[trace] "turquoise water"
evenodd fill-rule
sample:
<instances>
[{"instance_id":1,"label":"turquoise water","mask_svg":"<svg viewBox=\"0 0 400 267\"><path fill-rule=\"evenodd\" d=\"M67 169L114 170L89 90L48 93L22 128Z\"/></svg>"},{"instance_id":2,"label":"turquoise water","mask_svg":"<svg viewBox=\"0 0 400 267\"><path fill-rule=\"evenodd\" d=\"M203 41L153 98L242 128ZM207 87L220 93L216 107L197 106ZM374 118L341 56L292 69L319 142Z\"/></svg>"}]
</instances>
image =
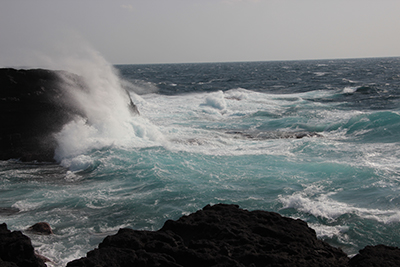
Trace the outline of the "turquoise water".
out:
<instances>
[{"instance_id":1,"label":"turquoise water","mask_svg":"<svg viewBox=\"0 0 400 267\"><path fill-rule=\"evenodd\" d=\"M57 134L59 146L56 152L57 164L22 163L14 160L0 162L0 207L19 211L15 213L1 213L0 218L13 230L25 229L37 221L48 221L53 228L55 236L38 236L27 233L32 239L37 251L54 261L53 266L63 266L69 261L84 256L106 236L115 233L121 227L155 230L159 229L167 219L176 219L199 209L208 204L233 203L250 210L260 209L278 212L283 215L304 220L316 231L319 237L351 254L368 245L381 243L394 246L400 246L400 167L399 132L400 125L399 100L399 58L350 60L156 65L130 65L116 66L123 87L128 89L141 114L137 117L130 117L113 99L115 94L98 94L97 86L93 93L100 102L86 102L89 120L78 118L64 127L63 131ZM121 85L115 82L115 76L111 71L102 83L113 89ZM297 133L310 134L303 138L294 138Z\"/></svg>"}]
</instances>

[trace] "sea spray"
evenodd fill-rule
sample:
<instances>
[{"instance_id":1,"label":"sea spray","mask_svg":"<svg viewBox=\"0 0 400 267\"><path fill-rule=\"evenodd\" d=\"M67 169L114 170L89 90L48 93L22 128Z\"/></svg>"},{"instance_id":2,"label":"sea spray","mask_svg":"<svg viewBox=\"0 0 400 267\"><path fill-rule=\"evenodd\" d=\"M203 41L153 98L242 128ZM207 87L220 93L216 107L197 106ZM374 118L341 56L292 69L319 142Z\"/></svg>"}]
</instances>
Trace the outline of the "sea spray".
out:
<instances>
[{"instance_id":1,"label":"sea spray","mask_svg":"<svg viewBox=\"0 0 400 267\"><path fill-rule=\"evenodd\" d=\"M132 85L127 81L120 79L117 70L111 65L95 50L84 42L75 55L80 57L69 56L65 58L59 57L58 61L53 60L51 64L58 68L62 69L80 76L84 84L80 84L80 88L76 88L77 85L72 76L67 73L61 74L64 81L64 87L70 94L75 106L84 112L82 116L78 116L64 127L56 136L58 145L55 152L55 158L62 166L76 170L88 168L91 161L85 154L91 151L109 147L134 147L139 146L159 145L165 142L159 130L144 117L132 115L131 97L135 100L143 100L133 92L127 92L126 87L131 89L137 87Z\"/></svg>"}]
</instances>

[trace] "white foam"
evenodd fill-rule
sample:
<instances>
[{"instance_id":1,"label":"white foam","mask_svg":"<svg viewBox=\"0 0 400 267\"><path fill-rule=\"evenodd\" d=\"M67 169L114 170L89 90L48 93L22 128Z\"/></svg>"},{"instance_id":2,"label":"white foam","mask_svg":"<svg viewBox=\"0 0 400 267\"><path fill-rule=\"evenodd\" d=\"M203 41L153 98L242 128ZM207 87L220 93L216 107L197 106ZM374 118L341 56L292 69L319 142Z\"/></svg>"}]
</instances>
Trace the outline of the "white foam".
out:
<instances>
[{"instance_id":1,"label":"white foam","mask_svg":"<svg viewBox=\"0 0 400 267\"><path fill-rule=\"evenodd\" d=\"M293 95L281 95L260 93L239 88L221 92L223 91L209 93L205 92L173 96L169 96L154 94L144 95L139 107L142 115L155 124L167 139L174 143L168 149L211 155L232 155L267 154L292 156L290 149L294 140L277 139L269 140L260 140L242 139L226 132L236 129L229 128L234 120L245 118L259 111L264 111L274 114L280 114L289 100L289 104L293 103ZM202 127L211 123L217 127ZM299 102L303 101L301 97L297 97ZM298 144L303 140L295 140Z\"/></svg>"},{"instance_id":2,"label":"white foam","mask_svg":"<svg viewBox=\"0 0 400 267\"><path fill-rule=\"evenodd\" d=\"M225 92L225 98L229 99L240 100L238 101L242 100L247 99L248 95L249 95L250 91L247 90L242 88L239 88L235 89L229 90Z\"/></svg>"},{"instance_id":3,"label":"white foam","mask_svg":"<svg viewBox=\"0 0 400 267\"><path fill-rule=\"evenodd\" d=\"M87 234L89 233L80 233L79 235L75 228L68 228L69 233L58 233L50 236L36 235L31 235L32 244L34 247L37 254L44 256L50 260L50 262L46 262L46 266L51 267L53 266L56 267L66 266L68 262L78 259L85 256L87 251L95 248L95 246L90 246L89 242L91 242L92 237ZM65 241L66 238L69 241Z\"/></svg>"},{"instance_id":4,"label":"white foam","mask_svg":"<svg viewBox=\"0 0 400 267\"><path fill-rule=\"evenodd\" d=\"M224 96L224 94L222 91L218 91L218 92L213 93L206 97L205 102L206 102L205 105L221 110L225 110L227 107Z\"/></svg>"},{"instance_id":5,"label":"white foam","mask_svg":"<svg viewBox=\"0 0 400 267\"><path fill-rule=\"evenodd\" d=\"M33 202L26 200L21 200L16 202L10 207L18 209L21 213L22 212L33 210L39 207L43 204L43 200L42 202Z\"/></svg>"},{"instance_id":6,"label":"white foam","mask_svg":"<svg viewBox=\"0 0 400 267\"><path fill-rule=\"evenodd\" d=\"M324 218L332 221L336 220L339 216L346 214L353 214L366 219L371 219L383 223L400 222L400 210L384 210L369 208L358 207L332 199L330 196L335 195L335 192L326 193L322 192L323 187L314 185L310 185L303 191L294 193L289 196L280 195L279 200L285 206L282 208L293 208L304 213L311 214L317 217Z\"/></svg>"},{"instance_id":7,"label":"white foam","mask_svg":"<svg viewBox=\"0 0 400 267\"><path fill-rule=\"evenodd\" d=\"M342 92L342 93L347 94L352 94L356 92L358 88L359 87L345 87Z\"/></svg>"},{"instance_id":8,"label":"white foam","mask_svg":"<svg viewBox=\"0 0 400 267\"><path fill-rule=\"evenodd\" d=\"M314 229L318 238L332 238L336 236L337 237L346 237L345 233L350 229L349 226L344 225L332 226L325 225L319 224L310 223L307 225L313 229Z\"/></svg>"},{"instance_id":9,"label":"white foam","mask_svg":"<svg viewBox=\"0 0 400 267\"><path fill-rule=\"evenodd\" d=\"M323 72L315 72L313 73L317 76L323 76L327 73Z\"/></svg>"},{"instance_id":10,"label":"white foam","mask_svg":"<svg viewBox=\"0 0 400 267\"><path fill-rule=\"evenodd\" d=\"M55 159L63 166L68 168L72 171L77 171L86 169L93 166L95 159L90 156L90 152L97 150L114 148L125 149L131 149L137 147L143 147L167 145L163 135L156 126L155 126L146 119L142 117L135 117L120 124L113 122L108 125L104 121L99 124L88 124L85 119L79 118L64 126L63 130L56 135L58 142Z\"/></svg>"},{"instance_id":11,"label":"white foam","mask_svg":"<svg viewBox=\"0 0 400 267\"><path fill-rule=\"evenodd\" d=\"M88 156L84 155L78 155L75 157L71 157L65 158L60 161L60 164L70 170L71 171L66 174L65 180L70 181L72 182L77 180L77 178L74 172L88 169L90 167L94 164L94 162L92 158Z\"/></svg>"},{"instance_id":12,"label":"white foam","mask_svg":"<svg viewBox=\"0 0 400 267\"><path fill-rule=\"evenodd\" d=\"M132 115L129 106L131 100L125 88L130 86L128 82L120 80L116 70L96 51L83 41L78 38L80 46L74 45L71 52L51 59L48 64L51 68L62 69L81 76L84 81L86 90L75 88L76 84L68 74L61 75L65 82L65 88L71 95L71 100L83 110L84 118L78 116L64 127L56 136L58 146L55 152L55 159L64 166L75 170L84 169L92 164L92 160L84 155L91 151L109 147L132 147L145 145L160 145L164 140L160 131L145 118ZM129 92L135 101L144 101L138 96L133 92Z\"/></svg>"}]
</instances>

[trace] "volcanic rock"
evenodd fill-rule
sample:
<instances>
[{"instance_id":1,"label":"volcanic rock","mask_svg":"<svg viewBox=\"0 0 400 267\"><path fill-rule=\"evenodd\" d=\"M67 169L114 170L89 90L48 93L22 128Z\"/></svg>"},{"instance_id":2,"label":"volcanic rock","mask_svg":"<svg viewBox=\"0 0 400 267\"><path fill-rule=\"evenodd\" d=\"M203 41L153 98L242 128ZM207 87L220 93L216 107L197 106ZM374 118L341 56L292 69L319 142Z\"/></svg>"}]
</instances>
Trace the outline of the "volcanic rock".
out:
<instances>
[{"instance_id":1,"label":"volcanic rock","mask_svg":"<svg viewBox=\"0 0 400 267\"><path fill-rule=\"evenodd\" d=\"M358 254L350 260L350 266L355 267L373 267L380 266L391 267L400 266L400 249L396 247L391 247L383 245L379 245L375 246L366 246L364 249L360 250Z\"/></svg>"},{"instance_id":2,"label":"volcanic rock","mask_svg":"<svg viewBox=\"0 0 400 267\"><path fill-rule=\"evenodd\" d=\"M34 249L29 238L21 233L20 231L11 231L7 229L7 225L4 223L0 225L0 266L8 266L31 267L46 267L44 261L34 253Z\"/></svg>"},{"instance_id":3,"label":"volcanic rock","mask_svg":"<svg viewBox=\"0 0 400 267\"><path fill-rule=\"evenodd\" d=\"M304 221L283 217L277 213L264 211L249 211L241 209L236 205L219 204L212 206L207 206L193 214L182 217L176 221L168 220L159 231L139 231L128 229L120 229L116 235L106 237L98 248L88 253L86 257L68 263L67 267L86 266L188 266L194 267L217 266L327 266L348 266L348 257L342 250L332 247L325 242L317 239L315 231L307 226Z\"/></svg>"},{"instance_id":4,"label":"volcanic rock","mask_svg":"<svg viewBox=\"0 0 400 267\"><path fill-rule=\"evenodd\" d=\"M39 222L28 228L27 231L29 231L37 234L48 235L53 234L53 232L50 225L46 222Z\"/></svg>"}]
</instances>

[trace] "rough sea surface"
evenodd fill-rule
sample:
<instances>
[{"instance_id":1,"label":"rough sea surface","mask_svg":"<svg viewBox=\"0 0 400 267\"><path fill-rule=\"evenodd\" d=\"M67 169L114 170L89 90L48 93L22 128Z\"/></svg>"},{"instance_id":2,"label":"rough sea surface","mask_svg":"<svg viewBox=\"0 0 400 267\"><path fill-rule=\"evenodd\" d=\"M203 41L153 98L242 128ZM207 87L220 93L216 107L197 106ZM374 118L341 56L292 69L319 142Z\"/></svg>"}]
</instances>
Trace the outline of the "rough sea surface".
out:
<instances>
[{"instance_id":1,"label":"rough sea surface","mask_svg":"<svg viewBox=\"0 0 400 267\"><path fill-rule=\"evenodd\" d=\"M57 164L37 163L23 163L16 160L0 161L0 222L6 222L11 230L22 230L40 221L47 221L53 228L54 236L29 235L39 253L53 260L52 266L65 266L67 262L83 256L98 245L105 236L115 233L121 227L155 230L159 229L167 219L177 219L182 215L192 213L208 204L225 203L239 204L243 209L275 211L283 215L304 220L317 232L317 236L351 255L367 245L383 244L400 247L400 58L374 58L366 59L232 63L135 65L116 65L115 70L88 77L93 85L93 102L81 101L88 108L89 120L77 118L56 135L60 146L56 150ZM129 90L134 103L138 106L141 115L133 118L123 108L114 106L113 96L107 88L121 86Z\"/></svg>"}]
</instances>

